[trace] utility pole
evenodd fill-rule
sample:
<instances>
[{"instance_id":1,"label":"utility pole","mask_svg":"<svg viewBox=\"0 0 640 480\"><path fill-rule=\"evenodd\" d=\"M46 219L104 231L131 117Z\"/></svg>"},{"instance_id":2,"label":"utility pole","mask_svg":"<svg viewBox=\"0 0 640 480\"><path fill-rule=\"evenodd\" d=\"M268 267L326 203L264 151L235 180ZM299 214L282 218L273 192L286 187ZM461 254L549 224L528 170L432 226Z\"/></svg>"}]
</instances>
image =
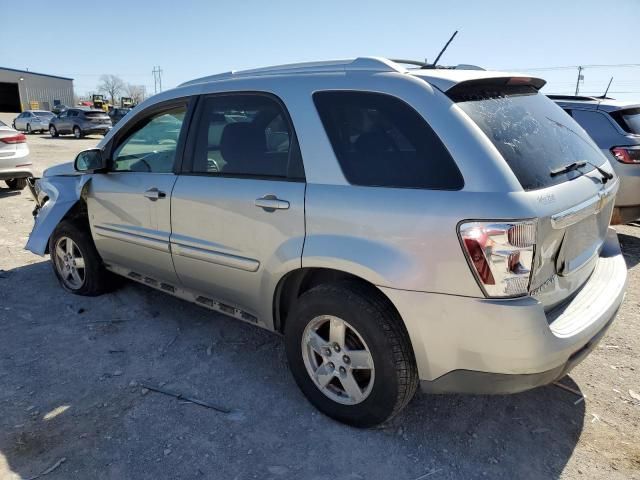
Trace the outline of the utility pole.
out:
<instances>
[{"instance_id":1,"label":"utility pole","mask_svg":"<svg viewBox=\"0 0 640 480\"><path fill-rule=\"evenodd\" d=\"M160 66L154 66L152 71L154 78L154 93L157 93L162 91L162 70Z\"/></svg>"},{"instance_id":2,"label":"utility pole","mask_svg":"<svg viewBox=\"0 0 640 480\"><path fill-rule=\"evenodd\" d=\"M579 90L580 81L583 80L584 80L584 76L582 74L583 67L582 66L578 66L578 73L576 86L575 91L575 96L578 96Z\"/></svg>"}]
</instances>

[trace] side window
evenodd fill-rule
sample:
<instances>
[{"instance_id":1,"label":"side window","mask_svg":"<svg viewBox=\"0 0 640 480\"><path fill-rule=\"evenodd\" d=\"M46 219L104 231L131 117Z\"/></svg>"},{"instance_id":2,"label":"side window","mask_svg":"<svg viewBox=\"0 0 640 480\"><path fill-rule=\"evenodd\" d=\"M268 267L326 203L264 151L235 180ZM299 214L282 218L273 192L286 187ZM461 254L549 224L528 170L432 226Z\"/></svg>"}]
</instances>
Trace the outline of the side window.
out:
<instances>
[{"instance_id":1,"label":"side window","mask_svg":"<svg viewBox=\"0 0 640 480\"><path fill-rule=\"evenodd\" d=\"M565 113L569 114L568 115L573 117L572 110L566 108L562 109L566 112Z\"/></svg>"},{"instance_id":2,"label":"side window","mask_svg":"<svg viewBox=\"0 0 640 480\"><path fill-rule=\"evenodd\" d=\"M69 111L68 114L69 117L77 117L78 115L78 111Z\"/></svg>"},{"instance_id":3,"label":"side window","mask_svg":"<svg viewBox=\"0 0 640 480\"><path fill-rule=\"evenodd\" d=\"M286 115L281 106L274 99L262 95L238 94L211 96L205 99L200 114L197 129L193 161L193 172L216 174L300 178L297 167L300 157L297 146L293 140L294 136Z\"/></svg>"},{"instance_id":4,"label":"side window","mask_svg":"<svg viewBox=\"0 0 640 480\"><path fill-rule=\"evenodd\" d=\"M410 106L398 98L388 95L369 92L337 91L315 92L313 99L336 156L348 181L353 185L452 190L462 189L464 183L460 171L440 139L422 117Z\"/></svg>"},{"instance_id":5,"label":"side window","mask_svg":"<svg viewBox=\"0 0 640 480\"><path fill-rule=\"evenodd\" d=\"M156 113L138 123L134 129L118 146L113 152L111 170L125 172L139 172L168 173L172 172L179 137L186 111L186 105Z\"/></svg>"}]
</instances>

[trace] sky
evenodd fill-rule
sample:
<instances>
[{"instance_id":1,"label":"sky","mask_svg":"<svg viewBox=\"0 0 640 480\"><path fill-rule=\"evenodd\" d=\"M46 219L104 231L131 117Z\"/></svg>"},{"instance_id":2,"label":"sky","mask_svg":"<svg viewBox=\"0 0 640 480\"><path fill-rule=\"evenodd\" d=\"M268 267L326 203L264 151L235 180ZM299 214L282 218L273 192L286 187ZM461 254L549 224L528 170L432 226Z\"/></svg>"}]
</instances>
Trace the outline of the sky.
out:
<instances>
[{"instance_id":1,"label":"sky","mask_svg":"<svg viewBox=\"0 0 640 480\"><path fill-rule=\"evenodd\" d=\"M439 63L451 65L461 63L474 64L493 69L522 71L547 79L546 93L574 93L579 65L586 65L579 91L585 94L602 94L610 78L614 77L609 96L640 102L640 45L637 32L640 21L640 0L538 0L534 2L486 0L423 1L291 0L134 1L114 0L66 2L0 0L0 8L6 2L14 5L11 22L0 21L0 66L72 77L77 95L95 91L101 74L116 74L129 83L146 85L148 92L154 92L153 67L160 66L162 70L162 85L165 90L191 79L220 72L293 62L375 56L433 60L453 31L460 31ZM635 64L625 67L596 66Z\"/></svg>"}]
</instances>

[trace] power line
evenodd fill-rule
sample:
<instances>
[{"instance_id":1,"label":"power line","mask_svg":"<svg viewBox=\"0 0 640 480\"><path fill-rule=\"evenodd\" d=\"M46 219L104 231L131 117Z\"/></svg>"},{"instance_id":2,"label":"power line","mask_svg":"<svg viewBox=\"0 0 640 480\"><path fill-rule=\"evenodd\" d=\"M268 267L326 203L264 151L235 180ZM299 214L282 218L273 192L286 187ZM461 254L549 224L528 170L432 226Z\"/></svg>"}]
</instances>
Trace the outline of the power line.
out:
<instances>
[{"instance_id":1,"label":"power line","mask_svg":"<svg viewBox=\"0 0 640 480\"><path fill-rule=\"evenodd\" d=\"M543 67L519 68L505 68L502 70L515 71L539 71L562 70L574 70L580 67L583 69L588 68L629 68L640 67L640 64L634 63L629 63L627 64L595 64L575 65L565 66Z\"/></svg>"}]
</instances>

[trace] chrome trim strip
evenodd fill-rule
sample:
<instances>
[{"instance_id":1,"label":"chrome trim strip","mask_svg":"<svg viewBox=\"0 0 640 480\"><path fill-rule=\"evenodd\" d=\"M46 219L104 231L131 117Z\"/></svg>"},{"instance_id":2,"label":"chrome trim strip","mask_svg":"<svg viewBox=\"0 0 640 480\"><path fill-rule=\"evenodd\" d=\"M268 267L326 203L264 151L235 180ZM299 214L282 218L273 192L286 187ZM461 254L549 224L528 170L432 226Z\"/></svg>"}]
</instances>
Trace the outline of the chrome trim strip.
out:
<instances>
[{"instance_id":1,"label":"chrome trim strip","mask_svg":"<svg viewBox=\"0 0 640 480\"><path fill-rule=\"evenodd\" d=\"M256 272L260 265L259 261L252 259L223 253L172 242L171 245L171 250L173 254L206 262L229 267L238 269L249 272Z\"/></svg>"},{"instance_id":2,"label":"chrome trim strip","mask_svg":"<svg viewBox=\"0 0 640 480\"><path fill-rule=\"evenodd\" d=\"M554 229L563 229L577 223L591 215L599 213L608 202L612 200L617 192L619 181L617 180L609 186L599 191L597 195L574 206L568 209L551 216L551 224Z\"/></svg>"},{"instance_id":3,"label":"chrome trim strip","mask_svg":"<svg viewBox=\"0 0 640 480\"><path fill-rule=\"evenodd\" d=\"M135 234L98 225L94 225L94 230L96 234L104 237L118 240L137 245L168 253L170 253L169 245L168 241L155 239L145 236L139 234Z\"/></svg>"}]
</instances>

